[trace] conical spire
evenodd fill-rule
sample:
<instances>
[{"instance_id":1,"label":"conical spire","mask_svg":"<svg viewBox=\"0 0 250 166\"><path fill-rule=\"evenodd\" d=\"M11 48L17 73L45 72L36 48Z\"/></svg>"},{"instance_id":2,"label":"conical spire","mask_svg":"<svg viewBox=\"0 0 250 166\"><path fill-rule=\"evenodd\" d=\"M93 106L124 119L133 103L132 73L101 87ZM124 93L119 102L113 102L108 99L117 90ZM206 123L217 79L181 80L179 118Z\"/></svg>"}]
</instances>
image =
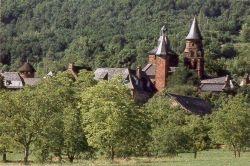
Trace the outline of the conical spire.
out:
<instances>
[{"instance_id":1,"label":"conical spire","mask_svg":"<svg viewBox=\"0 0 250 166\"><path fill-rule=\"evenodd\" d=\"M202 37L199 29L198 24L196 20L196 18L194 18L193 22L190 29L189 33L186 38L186 39L190 39L193 40L191 39L196 40L202 40Z\"/></svg>"},{"instance_id":2,"label":"conical spire","mask_svg":"<svg viewBox=\"0 0 250 166\"><path fill-rule=\"evenodd\" d=\"M161 29L160 38L158 40L158 45L156 53L156 55L163 56L167 55L168 49L168 44L166 36L166 29L164 25Z\"/></svg>"}]
</instances>

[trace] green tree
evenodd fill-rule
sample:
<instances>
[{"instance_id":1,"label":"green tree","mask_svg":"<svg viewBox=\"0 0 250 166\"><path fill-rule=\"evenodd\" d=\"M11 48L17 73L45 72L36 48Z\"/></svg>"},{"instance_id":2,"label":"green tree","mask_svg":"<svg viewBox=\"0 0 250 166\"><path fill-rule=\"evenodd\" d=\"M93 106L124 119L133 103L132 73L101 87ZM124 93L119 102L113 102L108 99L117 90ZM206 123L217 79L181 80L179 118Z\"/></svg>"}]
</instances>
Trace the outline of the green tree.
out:
<instances>
[{"instance_id":1,"label":"green tree","mask_svg":"<svg viewBox=\"0 0 250 166\"><path fill-rule=\"evenodd\" d=\"M250 26L246 23L242 25L242 28L240 32L240 37L243 42L250 42Z\"/></svg>"},{"instance_id":2,"label":"green tree","mask_svg":"<svg viewBox=\"0 0 250 166\"><path fill-rule=\"evenodd\" d=\"M64 128L63 126L64 151L68 157L69 161L72 163L76 156L83 152L86 152L90 150L90 148L88 145L82 125L82 118L81 113L77 105L80 99L80 92L82 92L96 84L96 82L93 78L93 74L89 72L85 71L78 73L78 79L74 82L72 86L73 92L71 95L72 96L71 100L68 101L68 106L64 109L63 116L63 120Z\"/></svg>"},{"instance_id":3,"label":"green tree","mask_svg":"<svg viewBox=\"0 0 250 166\"><path fill-rule=\"evenodd\" d=\"M26 165L28 162L28 158L30 154L30 149L40 138L42 136L46 133L47 129L52 127L51 124L53 124L58 112L62 112L63 109L66 105L66 100L70 95L70 90L66 84L65 78L58 77L60 78L47 79L35 87L31 87L27 86L21 90L13 92L8 95L12 96L4 99L5 109L1 110L5 117L5 127L9 129L7 132L9 136L13 138L16 144L21 146L24 151L24 161ZM60 82L58 80L64 80Z\"/></svg>"},{"instance_id":4,"label":"green tree","mask_svg":"<svg viewBox=\"0 0 250 166\"><path fill-rule=\"evenodd\" d=\"M96 86L88 88L87 90L81 93L81 101L78 103L82 113L84 130L86 131L88 143L95 148L97 148L102 151L103 151L113 160L115 156L123 155L124 157L132 153L139 152L145 143L147 134L147 123L145 122L146 116L143 111L137 109L129 91L125 85L121 83L121 79L114 79L109 81L100 81Z\"/></svg>"},{"instance_id":5,"label":"green tree","mask_svg":"<svg viewBox=\"0 0 250 166\"><path fill-rule=\"evenodd\" d=\"M231 148L233 149L235 158L236 157L238 153L238 157L240 157L240 154L243 148L246 147L248 142L250 138L250 130L249 126L250 120L250 112L249 105L246 100L242 95L238 95L234 97L230 97L227 101L224 102L219 110L219 111L213 113L212 118L212 122L211 139L220 144L225 144Z\"/></svg>"},{"instance_id":6,"label":"green tree","mask_svg":"<svg viewBox=\"0 0 250 166\"><path fill-rule=\"evenodd\" d=\"M88 150L88 144L85 135L84 131L83 131L80 111L74 107L69 106L65 109L64 110L64 114L63 118L64 126L63 136L64 140L64 151L66 154L70 162L72 163L75 158L75 156L79 155L80 153Z\"/></svg>"},{"instance_id":7,"label":"green tree","mask_svg":"<svg viewBox=\"0 0 250 166\"><path fill-rule=\"evenodd\" d=\"M170 99L166 97L164 93L159 93L149 100L145 107L146 111L149 115L150 116L151 132L150 130L151 141L150 145L152 153L156 155L167 155L174 156L181 152L185 150L185 145L187 142L187 137L184 132L183 127L185 124L185 113L181 110L179 110L170 106L171 104L170 105L171 100Z\"/></svg>"},{"instance_id":8,"label":"green tree","mask_svg":"<svg viewBox=\"0 0 250 166\"><path fill-rule=\"evenodd\" d=\"M188 150L194 153L194 158L198 157L197 156L197 152L200 151L207 149L208 149L210 141L208 134L209 129L210 129L208 124L206 123L209 122L208 119L204 120L204 118L196 115L188 115L190 116L186 116L186 124L184 127L184 131L188 138L187 144L186 146Z\"/></svg>"},{"instance_id":9,"label":"green tree","mask_svg":"<svg viewBox=\"0 0 250 166\"><path fill-rule=\"evenodd\" d=\"M13 140L8 131L12 129L8 127L6 119L8 116L8 114L4 111L6 110L6 106L9 106L10 103L8 102L11 102L11 98L9 101L10 95L9 97L10 93L3 91L2 91L0 95L0 154L2 154L2 158L3 162L7 162L7 153L10 152L14 145L13 144Z\"/></svg>"}]
</instances>

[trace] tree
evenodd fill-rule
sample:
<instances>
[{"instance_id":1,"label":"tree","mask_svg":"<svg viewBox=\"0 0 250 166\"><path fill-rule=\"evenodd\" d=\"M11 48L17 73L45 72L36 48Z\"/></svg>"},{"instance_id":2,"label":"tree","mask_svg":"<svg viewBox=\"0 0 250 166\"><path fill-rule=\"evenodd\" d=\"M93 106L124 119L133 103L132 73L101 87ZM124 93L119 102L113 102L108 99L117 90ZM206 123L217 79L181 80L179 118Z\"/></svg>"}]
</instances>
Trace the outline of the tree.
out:
<instances>
[{"instance_id":1,"label":"tree","mask_svg":"<svg viewBox=\"0 0 250 166\"><path fill-rule=\"evenodd\" d=\"M70 162L72 163L75 158L75 156L80 154L80 153L88 150L88 144L86 139L85 134L81 125L82 121L81 120L82 118L79 110L74 107L68 106L64 111L63 121L64 123L64 129L63 133L65 134L63 135L64 141L64 150Z\"/></svg>"},{"instance_id":2,"label":"tree","mask_svg":"<svg viewBox=\"0 0 250 166\"><path fill-rule=\"evenodd\" d=\"M221 53L223 57L228 58L234 58L237 54L237 52L234 47L233 44L225 44L221 49Z\"/></svg>"},{"instance_id":3,"label":"tree","mask_svg":"<svg viewBox=\"0 0 250 166\"><path fill-rule=\"evenodd\" d=\"M242 25L242 28L240 32L240 36L242 41L245 42L250 42L250 26L246 23Z\"/></svg>"},{"instance_id":4,"label":"tree","mask_svg":"<svg viewBox=\"0 0 250 166\"><path fill-rule=\"evenodd\" d=\"M250 130L249 126L250 120L250 112L249 105L247 102L246 97L245 99L242 95L238 95L234 97L230 97L227 101L224 102L219 110L219 111L213 113L212 118L212 122L211 139L220 144L225 144L233 149L235 158L238 155L240 158L240 154L243 148L246 147L248 142L250 138Z\"/></svg>"},{"instance_id":5,"label":"tree","mask_svg":"<svg viewBox=\"0 0 250 166\"><path fill-rule=\"evenodd\" d=\"M23 147L24 153L24 163L27 164L30 152L30 149L35 142L39 140L41 136L45 135L47 129L52 127L51 124L53 124L58 114L57 113L62 111L66 106L66 102L70 95L70 90L67 85L66 78L57 76L59 77L45 80L35 87L31 87L27 86L21 90L13 92L9 92L10 96L3 101L5 109L1 110L2 114L5 115L5 127L9 129L7 132L9 136L14 139L15 143ZM65 86L60 86L60 84L63 85ZM60 94L64 94L63 96Z\"/></svg>"},{"instance_id":6,"label":"tree","mask_svg":"<svg viewBox=\"0 0 250 166\"><path fill-rule=\"evenodd\" d=\"M7 162L7 154L13 146L13 140L11 136L9 135L8 130L11 130L11 128L8 128L7 122L6 119L8 116L5 111L6 110L6 106L8 106L11 101L11 98L9 101L9 96L7 92L3 91L2 91L0 95L0 154L2 154L2 158L3 162Z\"/></svg>"},{"instance_id":7,"label":"tree","mask_svg":"<svg viewBox=\"0 0 250 166\"><path fill-rule=\"evenodd\" d=\"M190 116L186 116L186 124L184 127L184 131L188 138L187 144L186 147L190 151L194 153L194 158L198 157L197 156L197 152L200 151L207 149L208 149L210 141L208 134L209 128L210 130L208 123L207 125L208 120L205 121L203 117L200 117L196 115L188 115Z\"/></svg>"},{"instance_id":8,"label":"tree","mask_svg":"<svg viewBox=\"0 0 250 166\"><path fill-rule=\"evenodd\" d=\"M63 129L64 147L64 151L68 157L69 161L72 163L76 156L83 152L89 151L90 149L87 142L86 135L83 129L82 124L82 118L80 110L77 107L80 95L79 96L80 92L84 92L88 87L91 87L96 84L96 82L93 78L92 73L85 71L78 73L78 78L73 84L72 88L75 92L71 94L73 96L72 97L70 101L68 101L68 106L64 109L63 116L63 122L64 126Z\"/></svg>"},{"instance_id":9,"label":"tree","mask_svg":"<svg viewBox=\"0 0 250 166\"><path fill-rule=\"evenodd\" d=\"M116 154L117 156L121 155L125 157L132 153L139 152L145 143L147 136L147 124L145 120L146 116L143 111L137 109L130 93L130 92L125 85L121 83L121 78L117 79L113 79L109 81L101 81L96 85L87 89L87 90L81 93L81 101L79 102L79 106L81 109L83 120L83 124L86 134L89 145L99 149L99 150L103 151L113 160Z\"/></svg>"},{"instance_id":10,"label":"tree","mask_svg":"<svg viewBox=\"0 0 250 166\"><path fill-rule=\"evenodd\" d=\"M151 140L152 140L150 144L151 150L152 153L156 155L167 155L174 156L181 152L185 150L185 145L187 142L187 137L184 132L183 127L185 124L185 113L181 110L179 110L170 106L170 100L165 96L164 92L162 93L156 94L154 97L149 100L145 107L147 113L149 114L150 118L151 129L150 132Z\"/></svg>"}]
</instances>

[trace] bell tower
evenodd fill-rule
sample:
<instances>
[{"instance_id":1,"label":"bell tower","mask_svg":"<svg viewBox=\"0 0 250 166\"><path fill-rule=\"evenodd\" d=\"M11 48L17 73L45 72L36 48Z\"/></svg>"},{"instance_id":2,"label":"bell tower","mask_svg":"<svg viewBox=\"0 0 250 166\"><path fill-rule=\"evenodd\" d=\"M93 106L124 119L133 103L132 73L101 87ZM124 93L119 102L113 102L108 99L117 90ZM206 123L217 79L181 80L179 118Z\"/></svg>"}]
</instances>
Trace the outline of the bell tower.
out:
<instances>
[{"instance_id":1,"label":"bell tower","mask_svg":"<svg viewBox=\"0 0 250 166\"><path fill-rule=\"evenodd\" d=\"M168 53L169 49L169 44L166 35L166 30L164 25L161 30L161 34L159 39L158 42L158 46L156 50L155 57L155 67L156 65L155 74L155 86L158 92L162 90L166 87L167 81L167 77L169 62L169 57Z\"/></svg>"},{"instance_id":2,"label":"bell tower","mask_svg":"<svg viewBox=\"0 0 250 166\"><path fill-rule=\"evenodd\" d=\"M203 78L204 76L204 53L202 43L202 38L198 25L196 18L194 18L189 33L186 38L186 46L184 52L184 64L190 69L192 69L196 71L199 78Z\"/></svg>"}]
</instances>

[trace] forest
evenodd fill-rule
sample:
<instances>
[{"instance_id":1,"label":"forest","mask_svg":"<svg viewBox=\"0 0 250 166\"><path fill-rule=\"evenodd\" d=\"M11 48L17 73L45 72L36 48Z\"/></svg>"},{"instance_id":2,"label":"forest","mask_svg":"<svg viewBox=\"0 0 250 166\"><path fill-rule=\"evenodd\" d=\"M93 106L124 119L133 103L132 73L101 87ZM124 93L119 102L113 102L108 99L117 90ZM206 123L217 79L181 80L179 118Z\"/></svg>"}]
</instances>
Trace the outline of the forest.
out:
<instances>
[{"instance_id":1,"label":"forest","mask_svg":"<svg viewBox=\"0 0 250 166\"><path fill-rule=\"evenodd\" d=\"M172 49L179 55L179 59L182 61L185 39L190 27L192 19L196 16L202 33L206 62L206 73L212 75L224 75L226 72L236 76L241 76L248 71L249 59L250 21L250 1L206 0L159 0L155 1L151 0L123 0L121 1L109 0L5 0L1 2L0 51L0 55L1 67L3 71L15 71L28 59L36 67L38 76L42 76L50 71L56 72L64 70L69 62L73 62L77 65L88 65L94 69L97 67L125 67L134 68L139 65L143 66L146 62L147 52L154 48L159 35L160 29L165 24Z\"/></svg>"},{"instance_id":2,"label":"forest","mask_svg":"<svg viewBox=\"0 0 250 166\"><path fill-rule=\"evenodd\" d=\"M27 60L32 63L37 71L37 77L42 77L51 71L57 75L44 79L36 86L26 86L19 90L6 90L3 85L3 79L0 74L0 152L3 162L8 162L8 157L13 153L22 155L21 161L28 165L31 155L39 163L45 163L55 161L67 161L72 163L78 160L97 160L103 157L112 161L118 158L125 158L142 156L151 157L175 157L184 153L192 153L194 158L198 158L201 152L216 149L225 148L231 151L234 157L241 157L243 153L249 151L250 145L250 90L249 86L238 87L233 93L199 93L198 88L199 80L196 74L183 66L183 53L185 45L185 38L188 33L193 17L197 18L203 38L203 45L205 53L205 71L208 76L223 76L229 73L236 81L240 81L243 75L250 72L250 2L242 0L174 0L55 0L2 0L0 7L0 71L16 71ZM146 64L147 52L156 46L160 30L164 24L167 28L167 34L171 47L179 56L179 67L174 74L168 78L168 87L162 92L156 94L145 104L141 105L134 101L129 90L122 82L120 77L107 81L97 81L93 79L93 72L89 71L80 72L77 80L72 79L72 75L65 71L68 64L73 62L77 65L85 65L94 69L98 67L127 67L133 69ZM211 104L213 113L205 116L198 116L185 111L181 107L171 108L170 99L165 96L169 92L203 98Z\"/></svg>"}]
</instances>

